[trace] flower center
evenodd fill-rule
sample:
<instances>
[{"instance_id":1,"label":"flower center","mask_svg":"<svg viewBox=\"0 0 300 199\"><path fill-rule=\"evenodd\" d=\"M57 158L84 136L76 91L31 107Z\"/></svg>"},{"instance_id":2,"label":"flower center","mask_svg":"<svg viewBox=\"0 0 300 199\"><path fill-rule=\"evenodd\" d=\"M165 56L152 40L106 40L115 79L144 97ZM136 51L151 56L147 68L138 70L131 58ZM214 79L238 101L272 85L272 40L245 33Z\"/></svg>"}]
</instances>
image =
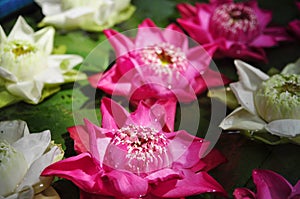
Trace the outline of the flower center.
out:
<instances>
[{"instance_id":1,"label":"flower center","mask_svg":"<svg viewBox=\"0 0 300 199\"><path fill-rule=\"evenodd\" d=\"M15 41L11 41L4 49L4 51L8 52L10 51L16 56L14 57L19 57L19 56L27 54L36 52L37 48L29 43L29 42L18 40L13 40Z\"/></svg>"},{"instance_id":2,"label":"flower center","mask_svg":"<svg viewBox=\"0 0 300 199\"><path fill-rule=\"evenodd\" d=\"M271 77L263 83L259 88L254 95L254 100L256 108L260 116L264 119L269 122L274 120L283 119L300 119L300 75L292 74L294 75L285 75L279 74Z\"/></svg>"},{"instance_id":3,"label":"flower center","mask_svg":"<svg viewBox=\"0 0 300 199\"><path fill-rule=\"evenodd\" d=\"M186 70L188 64L186 56L183 51L179 48L174 46L174 45L167 43L160 43L162 44L157 44L149 46L141 50L139 54L142 62L150 67L150 68L156 75L163 76L167 75L168 76L172 76L174 72L178 75Z\"/></svg>"},{"instance_id":4,"label":"flower center","mask_svg":"<svg viewBox=\"0 0 300 199\"><path fill-rule=\"evenodd\" d=\"M9 161L11 155L17 152L7 143L5 142L0 142L0 166L5 162Z\"/></svg>"},{"instance_id":5,"label":"flower center","mask_svg":"<svg viewBox=\"0 0 300 199\"><path fill-rule=\"evenodd\" d=\"M127 150L126 160L127 158L129 169L137 173L148 171L151 164L156 164L162 159L162 155L166 153L166 147L168 143L166 136L162 133L153 128L141 126L131 125L122 128L115 131L115 135L112 141L113 144L121 147Z\"/></svg>"},{"instance_id":6,"label":"flower center","mask_svg":"<svg viewBox=\"0 0 300 199\"><path fill-rule=\"evenodd\" d=\"M224 4L217 7L211 18L210 25L210 30L214 38L224 37L229 40L233 41L244 42L248 42L254 39L259 33L259 26L257 17L253 9L240 3L227 3L229 4Z\"/></svg>"},{"instance_id":7,"label":"flower center","mask_svg":"<svg viewBox=\"0 0 300 199\"><path fill-rule=\"evenodd\" d=\"M5 68L17 78L17 81L23 81L32 80L34 77L36 75L47 68L47 54L38 46L34 44L29 41L23 40L13 40L4 44L0 50L1 52L0 65Z\"/></svg>"}]
</instances>

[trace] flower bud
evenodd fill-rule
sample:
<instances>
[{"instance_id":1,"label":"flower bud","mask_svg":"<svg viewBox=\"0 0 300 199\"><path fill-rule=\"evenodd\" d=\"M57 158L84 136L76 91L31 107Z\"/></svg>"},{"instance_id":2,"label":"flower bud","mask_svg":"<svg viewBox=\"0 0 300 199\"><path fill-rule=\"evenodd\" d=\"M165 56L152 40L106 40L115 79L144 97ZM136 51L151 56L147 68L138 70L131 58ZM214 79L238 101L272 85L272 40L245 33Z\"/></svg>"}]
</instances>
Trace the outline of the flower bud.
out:
<instances>
[{"instance_id":1,"label":"flower bud","mask_svg":"<svg viewBox=\"0 0 300 199\"><path fill-rule=\"evenodd\" d=\"M285 74L278 74L269 78L268 80L264 81L254 94L254 102L258 113L262 118L268 122L281 119L300 119L300 75L292 74L289 75Z\"/></svg>"}]
</instances>

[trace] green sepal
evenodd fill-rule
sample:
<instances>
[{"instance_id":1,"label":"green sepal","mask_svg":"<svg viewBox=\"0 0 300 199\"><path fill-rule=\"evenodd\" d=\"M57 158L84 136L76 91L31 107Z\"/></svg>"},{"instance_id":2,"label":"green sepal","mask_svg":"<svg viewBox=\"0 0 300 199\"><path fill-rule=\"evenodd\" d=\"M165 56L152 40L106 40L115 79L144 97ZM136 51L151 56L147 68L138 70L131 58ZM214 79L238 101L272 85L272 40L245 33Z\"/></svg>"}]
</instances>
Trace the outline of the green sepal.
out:
<instances>
[{"instance_id":1,"label":"green sepal","mask_svg":"<svg viewBox=\"0 0 300 199\"><path fill-rule=\"evenodd\" d=\"M217 88L209 89L207 96L211 98L215 98L227 105L232 110L238 107L239 105L239 104L234 94L230 88L231 87L227 87L223 88Z\"/></svg>"},{"instance_id":2,"label":"green sepal","mask_svg":"<svg viewBox=\"0 0 300 199\"><path fill-rule=\"evenodd\" d=\"M293 138L282 137L275 135L273 135L266 131L265 130L257 131L255 131L243 130L239 132L252 140L257 140L270 145L277 145L290 143L295 144L300 144L300 136L297 136Z\"/></svg>"}]
</instances>

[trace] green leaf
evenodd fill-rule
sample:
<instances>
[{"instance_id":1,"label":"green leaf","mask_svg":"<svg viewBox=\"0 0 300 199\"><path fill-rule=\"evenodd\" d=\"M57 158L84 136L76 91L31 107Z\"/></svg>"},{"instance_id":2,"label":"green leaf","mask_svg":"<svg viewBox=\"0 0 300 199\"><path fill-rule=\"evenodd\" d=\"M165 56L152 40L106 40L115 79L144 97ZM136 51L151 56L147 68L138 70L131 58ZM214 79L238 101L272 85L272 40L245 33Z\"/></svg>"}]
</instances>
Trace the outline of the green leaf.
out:
<instances>
[{"instance_id":1,"label":"green leaf","mask_svg":"<svg viewBox=\"0 0 300 199\"><path fill-rule=\"evenodd\" d=\"M171 17L177 10L175 9L176 3L176 2L168 0L162 0L164 1L158 0L142 0L144 1L137 0L133 0L133 2L132 2L136 7L137 8L134 17L131 18L127 23L135 24L136 29L137 28L137 24L141 23L145 18L150 18L155 22L158 27L162 27L163 28L167 26Z\"/></svg>"},{"instance_id":2,"label":"green leaf","mask_svg":"<svg viewBox=\"0 0 300 199\"><path fill-rule=\"evenodd\" d=\"M92 36L82 31L74 31L66 33L56 31L54 42L55 49L59 48L65 48L60 46L65 46L66 48L66 53L69 54L77 54L82 56L85 57L98 45L99 41L99 37L95 40L90 37ZM63 50L65 49L60 49Z\"/></svg>"},{"instance_id":3,"label":"green leaf","mask_svg":"<svg viewBox=\"0 0 300 199\"><path fill-rule=\"evenodd\" d=\"M0 90L0 108L16 103L20 101L21 101L21 99L16 97L16 96L10 94L8 91L4 90Z\"/></svg>"}]
</instances>

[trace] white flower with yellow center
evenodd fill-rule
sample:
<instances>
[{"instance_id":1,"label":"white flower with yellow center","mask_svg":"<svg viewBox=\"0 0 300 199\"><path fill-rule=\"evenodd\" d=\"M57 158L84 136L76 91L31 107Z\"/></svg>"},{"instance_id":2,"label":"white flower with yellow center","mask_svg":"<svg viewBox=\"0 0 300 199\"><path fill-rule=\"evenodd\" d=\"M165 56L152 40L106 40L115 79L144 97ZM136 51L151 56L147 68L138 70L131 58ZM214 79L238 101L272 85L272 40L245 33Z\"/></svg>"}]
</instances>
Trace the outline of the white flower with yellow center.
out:
<instances>
[{"instance_id":1,"label":"white flower with yellow center","mask_svg":"<svg viewBox=\"0 0 300 199\"><path fill-rule=\"evenodd\" d=\"M93 31L100 31L104 29L108 28L127 19L131 16L135 9L130 3L130 0L34 0L40 6L45 17L40 24L42 26L47 25L51 25L63 29L75 29L79 28L84 30Z\"/></svg>"},{"instance_id":2,"label":"white flower with yellow center","mask_svg":"<svg viewBox=\"0 0 300 199\"><path fill-rule=\"evenodd\" d=\"M300 59L294 64L290 64L279 74L270 77L266 74L248 64L238 60L235 61L239 77L239 82L231 83L230 86L238 101L241 106L237 108L221 122L220 127L225 130L247 130L251 132L262 131L266 131L270 133L281 137L292 138L300 134L300 72L299 67L300 63Z\"/></svg>"},{"instance_id":3,"label":"white flower with yellow center","mask_svg":"<svg viewBox=\"0 0 300 199\"><path fill-rule=\"evenodd\" d=\"M8 199L27 198L33 198L33 195L43 191L50 184L52 179L50 179L40 178L41 172L49 165L63 158L63 152L61 148L51 142L51 135L49 130L43 131L44 132L30 134L26 123L23 121L13 120L15 121L6 121L0 122L0 194L0 198Z\"/></svg>"},{"instance_id":4,"label":"white flower with yellow center","mask_svg":"<svg viewBox=\"0 0 300 199\"><path fill-rule=\"evenodd\" d=\"M59 89L58 85L67 82L75 81L76 77L83 79L84 75L72 69L75 66L81 63L83 59L77 55L51 55L53 48L53 42L55 31L53 27L47 27L35 32L26 22L22 17L19 17L16 23L8 36L7 37L0 25L0 86L4 87L6 92L0 92L0 108L13 102L23 100L29 103L36 104L46 97ZM44 88L48 92L43 92Z\"/></svg>"}]
</instances>

